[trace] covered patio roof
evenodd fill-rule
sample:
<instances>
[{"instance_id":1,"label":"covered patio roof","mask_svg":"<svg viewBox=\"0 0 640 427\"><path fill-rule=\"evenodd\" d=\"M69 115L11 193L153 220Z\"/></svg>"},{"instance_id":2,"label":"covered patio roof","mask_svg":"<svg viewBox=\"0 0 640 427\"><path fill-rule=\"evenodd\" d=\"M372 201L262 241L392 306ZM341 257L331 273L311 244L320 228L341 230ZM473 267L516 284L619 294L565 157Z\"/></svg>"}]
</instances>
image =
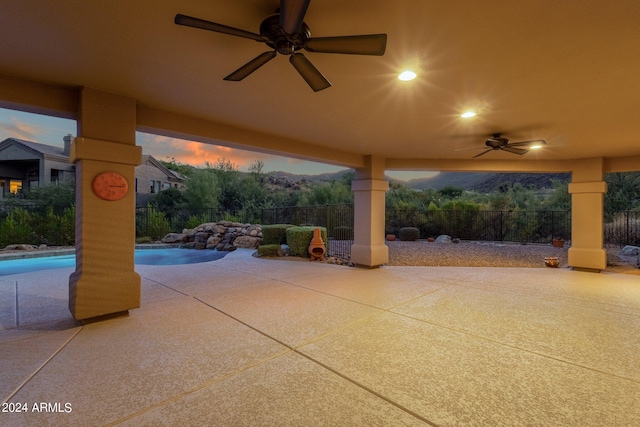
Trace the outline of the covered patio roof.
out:
<instances>
[{"instance_id":1,"label":"covered patio roof","mask_svg":"<svg viewBox=\"0 0 640 427\"><path fill-rule=\"evenodd\" d=\"M0 106L76 118L79 89L83 86L137 100L137 130L360 168L368 154L386 159L387 169L530 170L569 170L572 159L605 158L605 170L634 170L640 166L640 141L637 120L640 66L639 2L632 0L618 0L610 4L589 0L516 2L504 0L487 2L402 0L381 2L323 0L311 2L305 18L313 37L378 33L389 35L385 56L340 55L304 52L333 85L325 90L314 93L282 54L240 82L223 81L224 77L269 48L252 40L176 25L173 18L179 13L258 33L261 21L276 10L280 2L273 0L222 1L218 0L151 0L98 2L27 0L1 3ZM486 138L497 132L511 139L546 139L547 148L521 156L499 151L471 160ZM407 67L417 71L418 78L409 82L398 81L397 74ZM474 110L478 116L463 120L461 112Z\"/></svg>"}]
</instances>

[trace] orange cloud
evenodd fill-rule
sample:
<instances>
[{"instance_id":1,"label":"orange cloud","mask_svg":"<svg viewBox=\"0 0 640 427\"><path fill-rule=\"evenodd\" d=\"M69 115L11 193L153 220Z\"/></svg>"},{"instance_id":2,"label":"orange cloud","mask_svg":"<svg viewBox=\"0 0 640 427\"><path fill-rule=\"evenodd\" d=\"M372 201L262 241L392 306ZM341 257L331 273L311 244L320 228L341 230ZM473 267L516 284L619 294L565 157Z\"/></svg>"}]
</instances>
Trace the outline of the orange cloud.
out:
<instances>
[{"instance_id":1,"label":"orange cloud","mask_svg":"<svg viewBox=\"0 0 640 427\"><path fill-rule=\"evenodd\" d=\"M257 160L266 160L273 156L264 154L235 149L227 147L154 135L139 133L137 144L143 147L143 153L152 155L161 160L165 160L173 158L178 162L195 166L203 166L207 163L214 164L221 160L229 161L241 170L247 170L250 164Z\"/></svg>"},{"instance_id":2,"label":"orange cloud","mask_svg":"<svg viewBox=\"0 0 640 427\"><path fill-rule=\"evenodd\" d=\"M37 141L39 133L39 127L19 120L15 117L11 117L4 122L0 122L0 130L5 138L9 137L28 140Z\"/></svg>"}]
</instances>

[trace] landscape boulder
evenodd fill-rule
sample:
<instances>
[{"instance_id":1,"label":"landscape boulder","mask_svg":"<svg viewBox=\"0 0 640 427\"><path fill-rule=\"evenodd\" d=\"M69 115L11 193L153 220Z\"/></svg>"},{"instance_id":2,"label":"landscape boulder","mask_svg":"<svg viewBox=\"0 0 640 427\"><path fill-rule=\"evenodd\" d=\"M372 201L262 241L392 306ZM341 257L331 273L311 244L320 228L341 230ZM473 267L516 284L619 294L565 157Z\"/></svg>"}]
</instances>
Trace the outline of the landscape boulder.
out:
<instances>
[{"instance_id":1,"label":"landscape boulder","mask_svg":"<svg viewBox=\"0 0 640 427\"><path fill-rule=\"evenodd\" d=\"M244 236L239 236L234 240L233 245L237 248L246 248L253 249L258 247L261 243L261 239L257 237L254 237L246 235Z\"/></svg>"},{"instance_id":2,"label":"landscape boulder","mask_svg":"<svg viewBox=\"0 0 640 427\"><path fill-rule=\"evenodd\" d=\"M162 238L162 243L180 243L186 240L186 234L180 233L170 233L166 235Z\"/></svg>"},{"instance_id":3,"label":"landscape boulder","mask_svg":"<svg viewBox=\"0 0 640 427\"><path fill-rule=\"evenodd\" d=\"M440 235L435 239L435 243L452 243L452 239L451 236L447 235Z\"/></svg>"},{"instance_id":4,"label":"landscape boulder","mask_svg":"<svg viewBox=\"0 0 640 427\"><path fill-rule=\"evenodd\" d=\"M17 250L24 251L33 250L37 249L37 247L29 244L16 244L12 245L5 246L5 250Z\"/></svg>"},{"instance_id":5,"label":"landscape boulder","mask_svg":"<svg viewBox=\"0 0 640 427\"><path fill-rule=\"evenodd\" d=\"M220 251L232 251L239 247L242 248L256 248L262 244L262 226L254 224L246 224L228 221L212 222L204 223L192 229L184 229L182 233L169 233L162 239L163 243L175 243L180 242L182 247L200 249L216 249Z\"/></svg>"},{"instance_id":6,"label":"landscape boulder","mask_svg":"<svg viewBox=\"0 0 640 427\"><path fill-rule=\"evenodd\" d=\"M627 256L635 256L639 255L640 251L640 247L636 246L626 245L628 246L623 247L620 253L620 255Z\"/></svg>"}]
</instances>

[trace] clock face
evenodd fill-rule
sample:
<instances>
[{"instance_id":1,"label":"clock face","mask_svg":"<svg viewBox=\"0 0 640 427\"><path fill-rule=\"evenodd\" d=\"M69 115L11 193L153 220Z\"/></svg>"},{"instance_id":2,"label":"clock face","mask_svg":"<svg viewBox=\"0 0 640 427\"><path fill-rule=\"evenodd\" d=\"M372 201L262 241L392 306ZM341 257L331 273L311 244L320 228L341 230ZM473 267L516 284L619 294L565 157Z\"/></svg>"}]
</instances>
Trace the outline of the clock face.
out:
<instances>
[{"instance_id":1,"label":"clock face","mask_svg":"<svg viewBox=\"0 0 640 427\"><path fill-rule=\"evenodd\" d=\"M128 188L128 184L124 176L116 172L103 172L95 177L92 183L93 192L101 199L109 201L114 201L122 199L127 194Z\"/></svg>"}]
</instances>

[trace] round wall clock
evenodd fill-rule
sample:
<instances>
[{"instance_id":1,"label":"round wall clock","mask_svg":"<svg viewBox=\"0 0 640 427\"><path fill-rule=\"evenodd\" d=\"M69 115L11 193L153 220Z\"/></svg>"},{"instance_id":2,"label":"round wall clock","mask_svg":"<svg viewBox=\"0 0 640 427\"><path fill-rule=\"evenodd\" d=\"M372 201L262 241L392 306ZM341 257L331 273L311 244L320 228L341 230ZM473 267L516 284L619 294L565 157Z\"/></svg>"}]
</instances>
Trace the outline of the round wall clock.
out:
<instances>
[{"instance_id":1,"label":"round wall clock","mask_svg":"<svg viewBox=\"0 0 640 427\"><path fill-rule=\"evenodd\" d=\"M127 194L128 188L128 184L124 176L116 172L104 172L99 174L93 179L92 186L93 192L101 199L109 201L114 201L122 199Z\"/></svg>"}]
</instances>

